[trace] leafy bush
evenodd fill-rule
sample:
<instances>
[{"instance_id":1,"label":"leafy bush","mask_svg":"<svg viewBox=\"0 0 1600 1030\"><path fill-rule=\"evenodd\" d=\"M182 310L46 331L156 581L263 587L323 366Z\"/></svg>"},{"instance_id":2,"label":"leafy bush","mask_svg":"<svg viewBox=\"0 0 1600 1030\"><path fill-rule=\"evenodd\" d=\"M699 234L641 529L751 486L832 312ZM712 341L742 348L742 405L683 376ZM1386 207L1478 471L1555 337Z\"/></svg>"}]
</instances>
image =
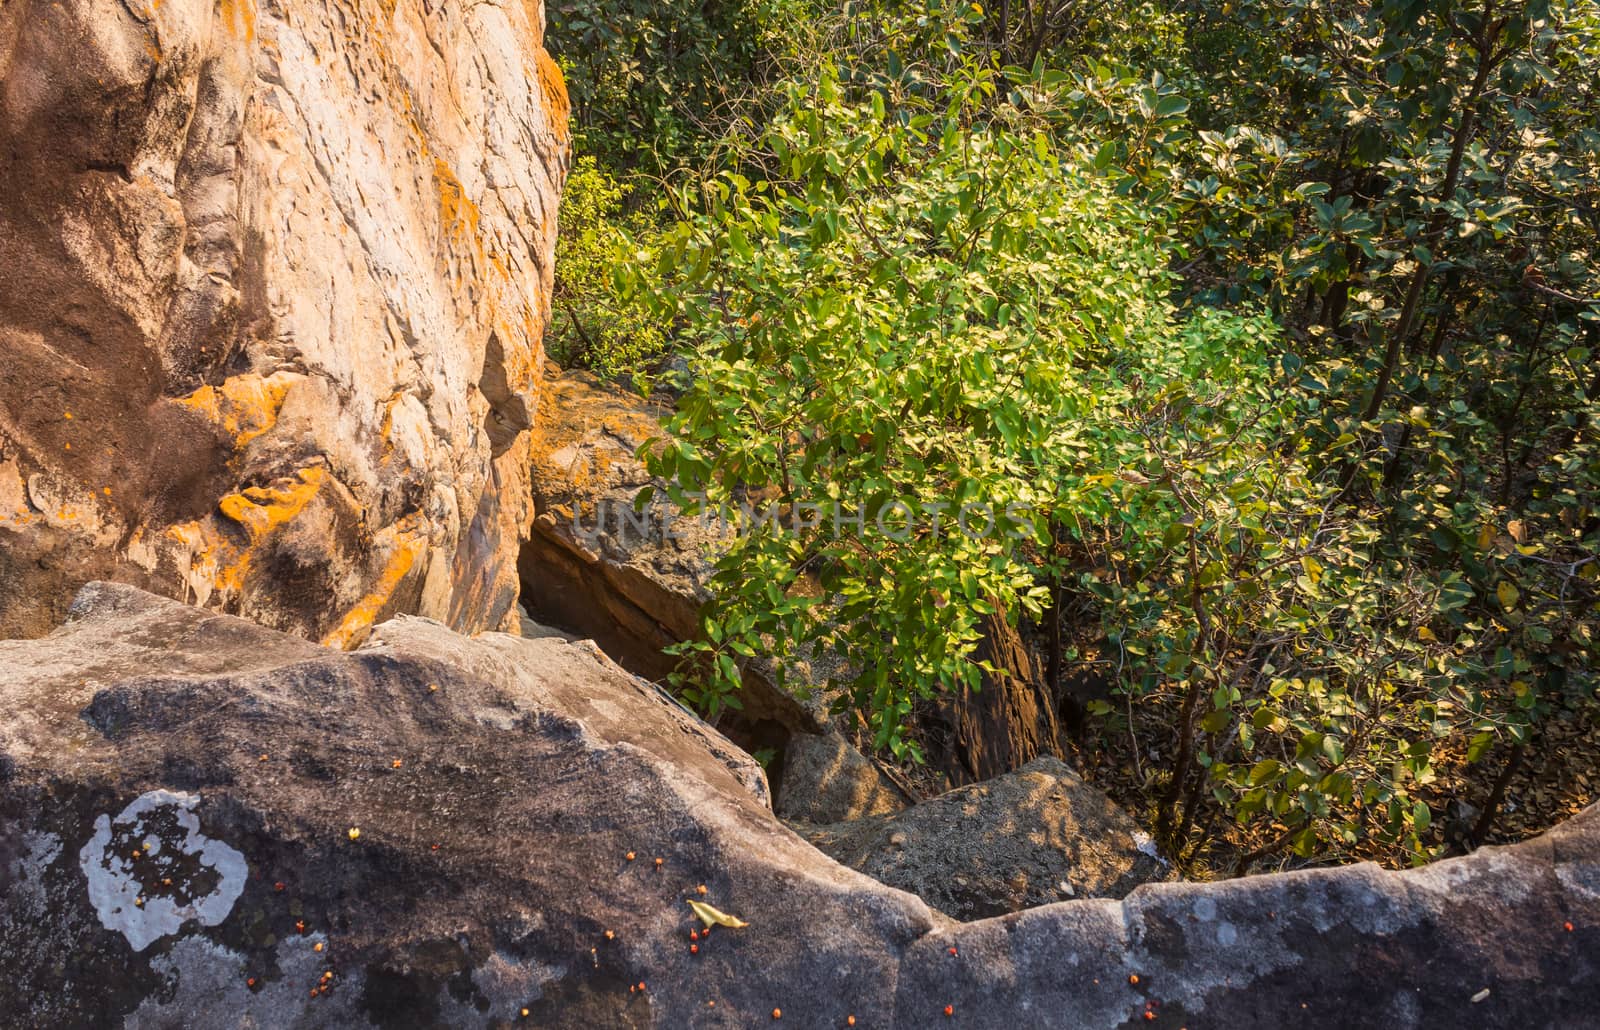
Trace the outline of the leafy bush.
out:
<instances>
[{"instance_id":1,"label":"leafy bush","mask_svg":"<svg viewBox=\"0 0 1600 1030\"><path fill-rule=\"evenodd\" d=\"M693 383L652 466L679 485L678 501L732 507L753 490L789 514L787 526L746 527L719 563L707 639L686 646L707 656L712 674L696 698L714 711L739 683L738 660L760 653L788 660L805 646L832 652L853 672L849 693L883 748L915 753L903 730L914 701L978 680L972 654L980 618L995 611L1039 613L1045 596L1032 555L1048 537L1064 490L1122 464L1116 445L1131 396L1202 367L1218 388L1263 380L1265 321L1207 312L1199 321L1178 319L1146 211L1107 192L1071 153L1061 154L1020 110L994 103L997 79L988 63L970 59L952 70L942 95L926 97L888 89L854 98L828 73L813 88L798 83L764 139L770 161L785 177L753 184L732 172L709 184L704 211L663 238L654 263L665 284L653 300L693 347ZM996 524L981 536L953 528L962 504L983 503ZM879 525L879 514L898 502L916 528ZM838 515L866 515L865 527L836 526ZM820 521L797 517L809 503L825 510Z\"/></svg>"},{"instance_id":2,"label":"leafy bush","mask_svg":"<svg viewBox=\"0 0 1600 1030\"><path fill-rule=\"evenodd\" d=\"M630 378L641 384L648 381L651 369L668 349L668 337L660 322L642 304L617 293L614 273L619 265L631 259L627 251L634 241L650 241L656 229L644 214L624 212L629 188L614 181L600 169L593 157L580 157L568 178L562 201L551 324L546 336L547 348L558 363L585 367L606 378Z\"/></svg>"},{"instance_id":3,"label":"leafy bush","mask_svg":"<svg viewBox=\"0 0 1600 1030\"><path fill-rule=\"evenodd\" d=\"M560 0L550 5L549 44L564 68L572 101L575 142L579 152L594 155L613 173L660 177L706 160L728 127L764 98L763 84L780 63L806 51L816 6L806 0Z\"/></svg>"}]
</instances>

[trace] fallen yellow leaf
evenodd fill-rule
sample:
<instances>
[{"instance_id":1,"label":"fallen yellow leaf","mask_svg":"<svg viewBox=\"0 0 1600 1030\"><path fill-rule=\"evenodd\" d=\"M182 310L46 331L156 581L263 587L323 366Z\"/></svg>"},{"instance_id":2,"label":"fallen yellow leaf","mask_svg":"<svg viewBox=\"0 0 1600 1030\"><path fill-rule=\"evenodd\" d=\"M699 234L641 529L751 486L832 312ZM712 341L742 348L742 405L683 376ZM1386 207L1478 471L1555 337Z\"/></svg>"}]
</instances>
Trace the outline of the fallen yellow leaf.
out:
<instances>
[{"instance_id":1,"label":"fallen yellow leaf","mask_svg":"<svg viewBox=\"0 0 1600 1030\"><path fill-rule=\"evenodd\" d=\"M708 927L715 924L733 928L739 928L748 927L748 923L733 916L724 913L712 906L695 900L687 900L687 904L691 907L694 912Z\"/></svg>"}]
</instances>

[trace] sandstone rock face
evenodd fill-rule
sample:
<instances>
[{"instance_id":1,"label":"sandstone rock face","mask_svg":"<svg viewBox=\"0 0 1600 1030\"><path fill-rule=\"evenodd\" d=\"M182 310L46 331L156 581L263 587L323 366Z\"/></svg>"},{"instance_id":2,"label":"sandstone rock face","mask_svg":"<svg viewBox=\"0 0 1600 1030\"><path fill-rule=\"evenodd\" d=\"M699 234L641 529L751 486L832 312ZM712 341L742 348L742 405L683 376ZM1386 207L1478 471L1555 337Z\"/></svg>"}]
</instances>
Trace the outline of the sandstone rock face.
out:
<instances>
[{"instance_id":1,"label":"sandstone rock face","mask_svg":"<svg viewBox=\"0 0 1600 1030\"><path fill-rule=\"evenodd\" d=\"M1170 878L1170 873L1133 819L1059 760L1041 757L1013 773L951 791L888 816L861 818L835 825L802 828L806 837L830 856L885 883L912 892L944 914L967 920L1010 913L1069 898L1121 898L1141 884Z\"/></svg>"},{"instance_id":2,"label":"sandstone rock face","mask_svg":"<svg viewBox=\"0 0 1600 1030\"><path fill-rule=\"evenodd\" d=\"M717 735L583 644L486 634L473 641L416 617L385 622L361 649L346 654L123 587L92 584L76 600L71 622L50 638L0 644L0 1007L9 1025L63 1027L739 1027L777 1025L905 1027L1574 1027L1590 1025L1600 989L1600 812L1592 810L1540 839L1397 875L1368 866L1204 884L1147 884L1122 900L1071 900L963 925L828 859L783 828L764 806L759 770ZM706 901L749 922L693 943L687 899Z\"/></svg>"},{"instance_id":3,"label":"sandstone rock face","mask_svg":"<svg viewBox=\"0 0 1600 1030\"><path fill-rule=\"evenodd\" d=\"M417 611L468 631L511 624L517 546L531 519L527 470L551 280L557 199L567 163L566 97L559 72L542 47L543 4L521 0L460 4L418 0L12 0L0 5L0 589L0 634L48 633L78 583L110 577L345 647L390 611Z\"/></svg>"},{"instance_id":4,"label":"sandstone rock face","mask_svg":"<svg viewBox=\"0 0 1600 1030\"><path fill-rule=\"evenodd\" d=\"M676 660L662 653L663 647L701 635L698 612L711 595L707 587L722 539L715 523L648 513L633 517L633 500L653 479L635 456L639 448L661 434L660 407L575 371L547 376L540 403L541 417L533 435L533 495L537 512L531 543L523 551L520 567L524 599L533 618L591 637L619 663L646 677L662 681L674 670ZM782 746L791 732L822 732L820 713L773 686L759 669L748 669L740 700L745 706L740 718L745 744Z\"/></svg>"}]
</instances>

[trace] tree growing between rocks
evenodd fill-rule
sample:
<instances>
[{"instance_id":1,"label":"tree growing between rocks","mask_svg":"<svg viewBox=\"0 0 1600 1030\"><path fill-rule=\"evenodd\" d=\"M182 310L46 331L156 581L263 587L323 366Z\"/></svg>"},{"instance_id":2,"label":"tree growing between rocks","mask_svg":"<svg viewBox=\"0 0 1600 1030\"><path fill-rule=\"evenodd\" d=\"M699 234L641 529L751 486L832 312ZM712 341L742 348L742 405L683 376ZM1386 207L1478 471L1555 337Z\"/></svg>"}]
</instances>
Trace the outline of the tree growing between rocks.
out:
<instances>
[{"instance_id":1,"label":"tree growing between rocks","mask_svg":"<svg viewBox=\"0 0 1600 1030\"><path fill-rule=\"evenodd\" d=\"M622 286L649 298L691 354L692 377L656 468L719 503L756 489L788 506L904 497L924 531L900 540L834 540L829 527L749 535L725 559L705 639L685 647L711 675L688 689L709 711L733 702L737 666L757 653L842 655L848 701L890 753L931 758L961 779L992 774L1055 748L1067 721L1083 754L1107 756L1177 858L1240 869L1285 855L1421 861L1447 846L1438 818L1468 795L1482 813L1451 847L1489 839L1510 787L1593 722L1597 600L1594 347L1600 330L1594 253L1600 12L1594 3L1285 0L1241 6L1184 0L1080 7L854 4L809 26L800 53L772 47L689 174L664 191L664 236L620 257ZM933 536L927 524L978 495L1025 506L1030 518L982 544ZM1080 706L1066 684L1088 678L1107 686Z\"/></svg>"}]
</instances>

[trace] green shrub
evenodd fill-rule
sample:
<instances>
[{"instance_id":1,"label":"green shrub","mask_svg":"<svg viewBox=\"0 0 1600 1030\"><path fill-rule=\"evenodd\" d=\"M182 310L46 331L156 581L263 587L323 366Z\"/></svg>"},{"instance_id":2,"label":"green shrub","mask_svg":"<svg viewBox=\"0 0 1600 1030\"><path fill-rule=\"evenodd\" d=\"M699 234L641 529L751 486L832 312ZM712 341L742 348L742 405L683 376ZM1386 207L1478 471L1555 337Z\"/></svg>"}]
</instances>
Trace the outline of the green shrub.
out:
<instances>
[{"instance_id":1,"label":"green shrub","mask_svg":"<svg viewBox=\"0 0 1600 1030\"><path fill-rule=\"evenodd\" d=\"M648 245L656 229L646 214L625 211L629 187L616 182L601 170L593 157L580 157L569 177L562 199L551 326L545 338L550 355L560 364L587 368L607 379L629 378L642 385L668 348L668 335L662 323L641 303L618 294L614 273L620 263L629 261L630 240Z\"/></svg>"}]
</instances>

